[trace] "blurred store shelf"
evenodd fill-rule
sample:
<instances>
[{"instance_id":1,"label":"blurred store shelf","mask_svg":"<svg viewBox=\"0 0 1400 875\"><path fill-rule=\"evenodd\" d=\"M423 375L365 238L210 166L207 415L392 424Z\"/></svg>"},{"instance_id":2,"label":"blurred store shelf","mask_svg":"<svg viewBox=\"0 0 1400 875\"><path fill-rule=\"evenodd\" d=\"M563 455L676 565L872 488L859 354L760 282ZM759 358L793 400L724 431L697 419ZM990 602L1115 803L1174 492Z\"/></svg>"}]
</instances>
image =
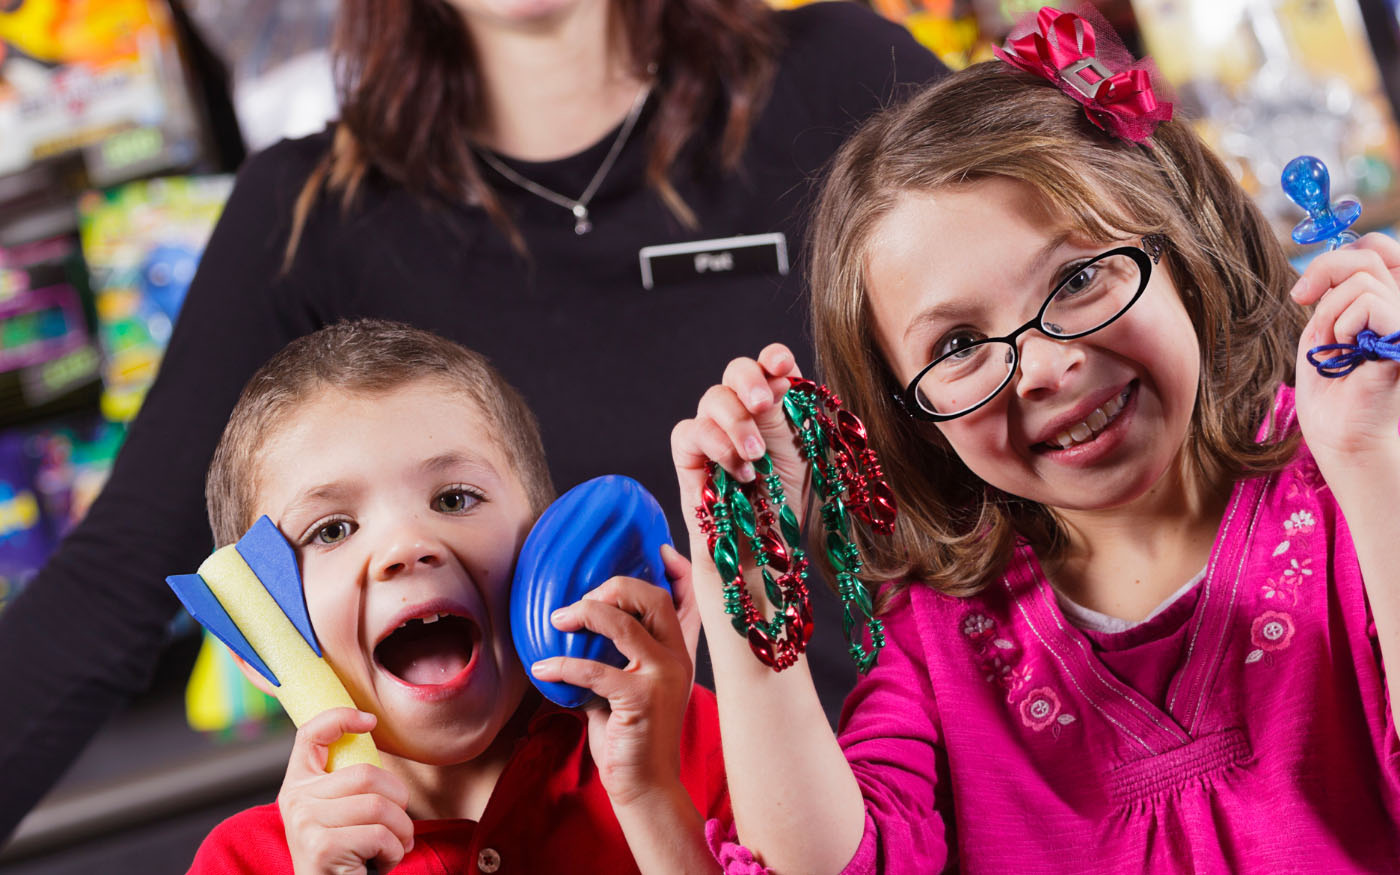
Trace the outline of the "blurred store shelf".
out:
<instances>
[{"instance_id":1,"label":"blurred store shelf","mask_svg":"<svg viewBox=\"0 0 1400 875\"><path fill-rule=\"evenodd\" d=\"M176 642L162 661L151 691L105 725L51 793L22 821L8 843L0 847L0 872L4 875L151 875L185 872L200 842L219 821L243 809L274 800L283 775L293 739L291 724L285 721L263 729L257 737L229 740L195 732L187 727L184 715L184 683L196 639Z\"/></svg>"}]
</instances>

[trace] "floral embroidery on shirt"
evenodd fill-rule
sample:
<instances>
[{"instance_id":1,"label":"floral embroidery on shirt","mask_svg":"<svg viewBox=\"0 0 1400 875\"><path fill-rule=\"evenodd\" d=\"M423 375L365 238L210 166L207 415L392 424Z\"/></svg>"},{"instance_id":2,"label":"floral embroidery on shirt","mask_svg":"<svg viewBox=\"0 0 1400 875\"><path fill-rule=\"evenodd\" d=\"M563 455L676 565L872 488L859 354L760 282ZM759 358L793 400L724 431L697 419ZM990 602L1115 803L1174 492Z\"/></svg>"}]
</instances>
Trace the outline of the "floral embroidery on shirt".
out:
<instances>
[{"instance_id":1,"label":"floral embroidery on shirt","mask_svg":"<svg viewBox=\"0 0 1400 875\"><path fill-rule=\"evenodd\" d=\"M1005 638L996 637L981 648L978 654L978 665L986 680L998 682L1008 688L1015 679L1014 672L1021 655L1020 647Z\"/></svg>"},{"instance_id":2,"label":"floral embroidery on shirt","mask_svg":"<svg viewBox=\"0 0 1400 875\"><path fill-rule=\"evenodd\" d=\"M1309 534L1315 526L1315 519L1307 509L1293 512L1284 523L1285 531L1289 534Z\"/></svg>"},{"instance_id":3,"label":"floral embroidery on shirt","mask_svg":"<svg viewBox=\"0 0 1400 875\"><path fill-rule=\"evenodd\" d=\"M1307 493L1315 493L1327 488L1328 486L1320 471L1315 460L1309 455L1305 455L1293 469L1293 478L1286 492L1286 498L1293 499Z\"/></svg>"},{"instance_id":4,"label":"floral embroidery on shirt","mask_svg":"<svg viewBox=\"0 0 1400 875\"><path fill-rule=\"evenodd\" d=\"M1280 575L1276 578L1268 578L1262 588L1264 598L1273 601L1277 604L1286 604L1294 607L1297 603L1297 586L1298 578Z\"/></svg>"},{"instance_id":5,"label":"floral embroidery on shirt","mask_svg":"<svg viewBox=\"0 0 1400 875\"><path fill-rule=\"evenodd\" d=\"M1284 650L1292 641L1296 628L1291 614L1273 608L1297 607L1301 588L1310 582L1314 574L1310 559L1287 554L1306 546L1317 524L1316 516L1309 509L1297 509L1282 521L1284 539L1275 546L1270 557L1280 562L1275 573L1266 577L1261 586L1261 594L1271 609L1263 611L1251 622L1250 635L1252 647L1244 658L1247 664L1259 662L1267 654ZM1310 470L1306 465L1297 470L1287 492L1288 498L1303 500L1306 493L1314 491L1313 477L1320 477L1314 464Z\"/></svg>"},{"instance_id":6,"label":"floral embroidery on shirt","mask_svg":"<svg viewBox=\"0 0 1400 875\"><path fill-rule=\"evenodd\" d=\"M989 616L976 612L971 612L964 617L961 624L963 635L977 642L990 635L995 627L995 623Z\"/></svg>"},{"instance_id":7,"label":"floral embroidery on shirt","mask_svg":"<svg viewBox=\"0 0 1400 875\"><path fill-rule=\"evenodd\" d=\"M1251 639L1253 644L1262 651L1278 651L1288 647L1295 633L1295 626L1290 615L1282 612L1266 611L1255 619L1251 627Z\"/></svg>"},{"instance_id":8,"label":"floral embroidery on shirt","mask_svg":"<svg viewBox=\"0 0 1400 875\"><path fill-rule=\"evenodd\" d=\"M1040 687L1030 692L1020 705L1020 714L1022 722L1027 726L1038 732L1053 724L1061 712L1061 703L1057 694L1049 687Z\"/></svg>"},{"instance_id":9,"label":"floral embroidery on shirt","mask_svg":"<svg viewBox=\"0 0 1400 875\"><path fill-rule=\"evenodd\" d=\"M1022 690L1031 683L1031 669L1020 664L1023 653L1021 646L1015 641L1000 634L995 620L981 611L973 610L964 615L959 622L960 633L973 645L977 666L986 681L997 685L1006 691L1007 704L1016 704ZM1057 737L1061 726L1067 726L1076 720L1075 716L1063 712L1059 696L1050 687L1039 687L1018 703L1022 723L1038 732L1052 725Z\"/></svg>"}]
</instances>

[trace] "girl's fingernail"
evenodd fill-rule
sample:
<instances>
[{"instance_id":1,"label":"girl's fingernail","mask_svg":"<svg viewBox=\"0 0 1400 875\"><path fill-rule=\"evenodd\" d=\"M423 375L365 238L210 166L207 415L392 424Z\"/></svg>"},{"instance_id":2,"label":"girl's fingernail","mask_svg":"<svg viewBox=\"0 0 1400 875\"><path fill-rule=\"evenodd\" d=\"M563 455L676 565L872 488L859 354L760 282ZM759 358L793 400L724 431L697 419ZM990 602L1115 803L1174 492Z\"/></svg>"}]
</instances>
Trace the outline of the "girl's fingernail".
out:
<instances>
[{"instance_id":1,"label":"girl's fingernail","mask_svg":"<svg viewBox=\"0 0 1400 875\"><path fill-rule=\"evenodd\" d=\"M753 480L756 476L754 467L751 463L745 462L740 468L738 472L738 479L742 482L748 482Z\"/></svg>"},{"instance_id":2,"label":"girl's fingernail","mask_svg":"<svg viewBox=\"0 0 1400 875\"><path fill-rule=\"evenodd\" d=\"M762 388L756 388L751 392L749 397L751 405L760 405L771 399L771 394Z\"/></svg>"},{"instance_id":3,"label":"girl's fingernail","mask_svg":"<svg viewBox=\"0 0 1400 875\"><path fill-rule=\"evenodd\" d=\"M751 436L745 440L744 445L745 453L749 459L758 459L763 455L764 449L762 441L757 438Z\"/></svg>"},{"instance_id":4,"label":"girl's fingernail","mask_svg":"<svg viewBox=\"0 0 1400 875\"><path fill-rule=\"evenodd\" d=\"M1302 292L1305 285L1305 282L1301 277L1293 286L1290 290L1289 295L1291 299L1297 299Z\"/></svg>"},{"instance_id":5,"label":"girl's fingernail","mask_svg":"<svg viewBox=\"0 0 1400 875\"><path fill-rule=\"evenodd\" d=\"M567 608L560 608L551 613L550 619L552 624L557 624L567 618L568 614Z\"/></svg>"},{"instance_id":6,"label":"girl's fingernail","mask_svg":"<svg viewBox=\"0 0 1400 875\"><path fill-rule=\"evenodd\" d=\"M531 675L538 677L541 672L547 672L551 666L552 662L552 659L545 659L533 663L531 667Z\"/></svg>"}]
</instances>

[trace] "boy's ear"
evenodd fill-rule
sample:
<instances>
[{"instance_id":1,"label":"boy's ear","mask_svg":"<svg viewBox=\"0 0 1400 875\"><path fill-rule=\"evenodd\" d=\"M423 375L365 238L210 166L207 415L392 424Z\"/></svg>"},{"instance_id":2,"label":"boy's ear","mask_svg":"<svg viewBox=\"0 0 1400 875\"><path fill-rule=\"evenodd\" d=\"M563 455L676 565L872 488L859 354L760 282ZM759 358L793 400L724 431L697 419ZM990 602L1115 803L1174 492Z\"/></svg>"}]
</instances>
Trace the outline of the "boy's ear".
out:
<instances>
[{"instance_id":1,"label":"boy's ear","mask_svg":"<svg viewBox=\"0 0 1400 875\"><path fill-rule=\"evenodd\" d=\"M254 686L267 695L277 699L277 688L271 683L265 677L236 654L230 652L230 655L244 676Z\"/></svg>"}]
</instances>

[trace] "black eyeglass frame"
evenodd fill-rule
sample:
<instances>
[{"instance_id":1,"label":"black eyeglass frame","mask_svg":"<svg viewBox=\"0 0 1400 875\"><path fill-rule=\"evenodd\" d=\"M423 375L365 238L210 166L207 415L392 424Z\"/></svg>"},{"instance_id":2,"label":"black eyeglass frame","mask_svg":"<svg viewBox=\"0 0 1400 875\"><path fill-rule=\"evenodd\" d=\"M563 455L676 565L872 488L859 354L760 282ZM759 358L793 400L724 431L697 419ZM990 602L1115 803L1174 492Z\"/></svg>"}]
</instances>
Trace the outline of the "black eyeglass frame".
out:
<instances>
[{"instance_id":1,"label":"black eyeglass frame","mask_svg":"<svg viewBox=\"0 0 1400 875\"><path fill-rule=\"evenodd\" d=\"M1078 339L1101 330L1114 322L1128 312L1144 292L1151 277L1153 266L1159 263L1168 239L1162 234L1148 234L1141 238L1141 246L1123 246L1106 251L1085 262L1072 274L1056 285L1049 294L1035 317L1008 335L980 340L938 357L919 371L901 393L893 393L894 401L910 416L921 421L943 422L959 418L973 412L991 402L1011 381L1019 365L1020 353L1015 341L1022 334L1034 328L1054 340L1068 341ZM1140 273L1139 287L1128 302L1112 318L1088 330L1070 334L1057 334L1047 329L1043 319L1051 303L1064 287L1084 269L1115 255L1126 255L1138 265ZM937 365L952 355L961 354L974 347L994 343L1005 344L1012 350L1012 360L1006 376L999 386L978 404L956 413L940 414L927 411L917 400L917 387L922 378Z\"/></svg>"}]
</instances>

